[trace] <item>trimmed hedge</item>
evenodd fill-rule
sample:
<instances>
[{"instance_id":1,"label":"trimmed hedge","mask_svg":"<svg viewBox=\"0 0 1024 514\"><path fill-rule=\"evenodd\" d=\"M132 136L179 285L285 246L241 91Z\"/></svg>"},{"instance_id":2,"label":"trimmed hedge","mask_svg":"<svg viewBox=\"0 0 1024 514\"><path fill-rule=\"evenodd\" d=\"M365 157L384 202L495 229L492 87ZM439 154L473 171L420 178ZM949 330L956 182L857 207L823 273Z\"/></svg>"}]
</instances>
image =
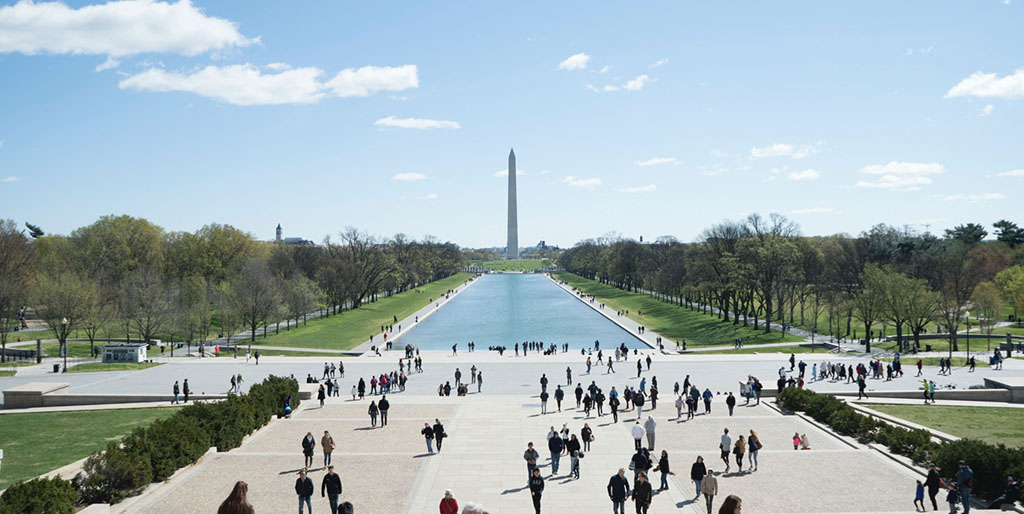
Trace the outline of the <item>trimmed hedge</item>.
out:
<instances>
[{"instance_id":1,"label":"trimmed hedge","mask_svg":"<svg viewBox=\"0 0 1024 514\"><path fill-rule=\"evenodd\" d=\"M71 482L63 480L22 482L9 488L0 499L0 512L72 513L74 503L118 503L127 497L138 493L150 483L164 481L180 469L196 462L214 445L221 452L238 447L246 436L265 425L275 416L283 416L286 397L291 397L291 408L298 407L298 384L295 379L271 376L259 384L253 385L247 395L232 395L222 402L193 404L182 408L166 419L156 421L147 428L137 428L119 442L110 442L105 450L88 458L82 471ZM55 504L66 501L69 510L52 510L58 507L39 507L44 501ZM38 496L38 502L29 504L24 502ZM37 494L44 487L47 494Z\"/></svg>"},{"instance_id":2,"label":"trimmed hedge","mask_svg":"<svg viewBox=\"0 0 1024 514\"><path fill-rule=\"evenodd\" d=\"M994 445L977 440L963 439L953 442L933 443L930 431L919 429L908 429L890 424L859 413L845 402L829 394L818 394L807 389L785 388L777 396L778 404L790 411L802 411L816 420L828 425L838 433L856 438L863 443L873 442L887 446L892 452L906 456L918 463L934 462L940 469L949 474L946 479L952 481L960 460L967 462L975 473L975 487L972 494L991 499L1000 495L1005 484L1005 476L1024 476L1024 447L1008 448L1002 444Z\"/></svg>"},{"instance_id":3,"label":"trimmed hedge","mask_svg":"<svg viewBox=\"0 0 1024 514\"><path fill-rule=\"evenodd\" d=\"M7 489L0 499L0 512L4 513L35 514L73 514L75 510L75 501L78 495L70 482L57 478L52 479L34 479L16 484Z\"/></svg>"}]
</instances>

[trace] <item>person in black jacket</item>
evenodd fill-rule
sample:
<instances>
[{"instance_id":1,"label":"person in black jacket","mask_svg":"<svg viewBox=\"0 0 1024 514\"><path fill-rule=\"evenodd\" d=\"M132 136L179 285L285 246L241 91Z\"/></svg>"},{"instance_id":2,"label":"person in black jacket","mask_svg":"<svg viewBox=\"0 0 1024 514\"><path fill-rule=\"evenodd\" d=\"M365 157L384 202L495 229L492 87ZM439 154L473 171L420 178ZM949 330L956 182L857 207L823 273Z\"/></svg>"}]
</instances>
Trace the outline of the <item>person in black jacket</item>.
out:
<instances>
[{"instance_id":1,"label":"person in black jacket","mask_svg":"<svg viewBox=\"0 0 1024 514\"><path fill-rule=\"evenodd\" d=\"M625 470L620 468L617 473L611 477L607 486L607 491L613 504L613 513L621 514L625 514L625 502L629 492L629 486L628 479L625 478Z\"/></svg>"},{"instance_id":2,"label":"person in black jacket","mask_svg":"<svg viewBox=\"0 0 1024 514\"><path fill-rule=\"evenodd\" d=\"M315 440L310 431L306 435L303 439L301 444L303 452L305 458L304 465L307 468L312 465L315 445Z\"/></svg>"},{"instance_id":3,"label":"person in black jacket","mask_svg":"<svg viewBox=\"0 0 1024 514\"><path fill-rule=\"evenodd\" d=\"M698 456L696 461L692 464L690 476L696 487L695 499L699 498L701 493L702 481L707 474L707 470L702 457Z\"/></svg>"},{"instance_id":4,"label":"person in black jacket","mask_svg":"<svg viewBox=\"0 0 1024 514\"><path fill-rule=\"evenodd\" d=\"M533 474L529 481L529 487L536 514L540 514L541 510L541 498L544 487L544 481L538 468L533 468Z\"/></svg>"},{"instance_id":5,"label":"person in black jacket","mask_svg":"<svg viewBox=\"0 0 1024 514\"><path fill-rule=\"evenodd\" d=\"M578 383L574 392L575 394L577 410L581 405L582 398L584 391L580 383Z\"/></svg>"},{"instance_id":6,"label":"person in black jacket","mask_svg":"<svg viewBox=\"0 0 1024 514\"><path fill-rule=\"evenodd\" d=\"M555 397L558 412L561 412L561 404L564 397L564 392L559 384L556 388L554 394L554 399Z\"/></svg>"},{"instance_id":7,"label":"person in black jacket","mask_svg":"<svg viewBox=\"0 0 1024 514\"><path fill-rule=\"evenodd\" d=\"M566 448L563 441L556 431L553 436L548 440L548 444L551 457L551 461L552 475L556 475L558 471L561 453Z\"/></svg>"},{"instance_id":8,"label":"person in black jacket","mask_svg":"<svg viewBox=\"0 0 1024 514\"><path fill-rule=\"evenodd\" d=\"M311 498L314 492L314 485L311 479L307 477L306 468L299 471L299 477L295 483L295 491L298 497L299 507L299 513L303 514L303 504L305 504L310 513L312 513Z\"/></svg>"},{"instance_id":9,"label":"person in black jacket","mask_svg":"<svg viewBox=\"0 0 1024 514\"><path fill-rule=\"evenodd\" d=\"M632 499L635 503L636 511L637 514L646 514L650 506L653 495L652 486L647 480L646 473L640 473L637 484L632 493Z\"/></svg>"},{"instance_id":10,"label":"person in black jacket","mask_svg":"<svg viewBox=\"0 0 1024 514\"><path fill-rule=\"evenodd\" d=\"M930 463L928 467L928 472L926 480L924 484L927 488L929 497L933 506L933 510L937 510L936 496L940 488L940 481L941 479L936 466L934 463Z\"/></svg>"},{"instance_id":11,"label":"person in black jacket","mask_svg":"<svg viewBox=\"0 0 1024 514\"><path fill-rule=\"evenodd\" d=\"M641 473L644 473L651 467L650 462L643 448L639 448L631 459L631 466L634 471L634 488Z\"/></svg>"},{"instance_id":12,"label":"person in black jacket","mask_svg":"<svg viewBox=\"0 0 1024 514\"><path fill-rule=\"evenodd\" d=\"M669 461L667 451L663 450L661 453L658 466L653 470L661 473L661 482L658 491L668 490L668 485L667 476L671 474Z\"/></svg>"},{"instance_id":13,"label":"person in black jacket","mask_svg":"<svg viewBox=\"0 0 1024 514\"><path fill-rule=\"evenodd\" d=\"M388 419L388 411L391 405L384 395L378 403L378 407L380 414L381 418L382 426L386 426Z\"/></svg>"},{"instance_id":14,"label":"person in black jacket","mask_svg":"<svg viewBox=\"0 0 1024 514\"><path fill-rule=\"evenodd\" d=\"M434 433L429 423L424 423L424 428L420 431L425 437L427 447L430 454L435 453L432 446L434 437Z\"/></svg>"},{"instance_id":15,"label":"person in black jacket","mask_svg":"<svg viewBox=\"0 0 1024 514\"><path fill-rule=\"evenodd\" d=\"M334 465L329 465L327 474L323 477L321 485L321 497L328 496L330 507L332 514L337 514L338 510L338 501L339 497L342 492L342 484L339 476L334 471Z\"/></svg>"},{"instance_id":16,"label":"person in black jacket","mask_svg":"<svg viewBox=\"0 0 1024 514\"><path fill-rule=\"evenodd\" d=\"M565 442L565 447L571 458L571 465L570 474L576 478L579 478L579 459L582 454L581 451L581 443L575 434L572 434L570 439Z\"/></svg>"},{"instance_id":17,"label":"person in black jacket","mask_svg":"<svg viewBox=\"0 0 1024 514\"><path fill-rule=\"evenodd\" d=\"M435 418L435 423L432 428L438 452L442 451L441 450L442 444L443 439L447 437L443 424L438 420L440 419Z\"/></svg>"}]
</instances>

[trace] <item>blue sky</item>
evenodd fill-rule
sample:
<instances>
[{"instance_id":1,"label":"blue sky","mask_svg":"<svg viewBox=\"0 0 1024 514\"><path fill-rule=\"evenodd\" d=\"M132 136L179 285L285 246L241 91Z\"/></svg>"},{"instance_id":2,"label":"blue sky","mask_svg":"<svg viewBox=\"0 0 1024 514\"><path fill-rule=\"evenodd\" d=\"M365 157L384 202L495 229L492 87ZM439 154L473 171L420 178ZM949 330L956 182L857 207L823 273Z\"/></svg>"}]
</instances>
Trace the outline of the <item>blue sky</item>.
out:
<instances>
[{"instance_id":1,"label":"blue sky","mask_svg":"<svg viewBox=\"0 0 1024 514\"><path fill-rule=\"evenodd\" d=\"M855 233L881 222L935 232L962 222L1024 221L1024 30L1024 1L925 2L614 2L283 3L199 0L189 3L136 2L0 3L0 215L64 234L105 214L139 215L171 230L193 230L209 222L229 223L269 240L278 222L288 235L317 240L351 225L379 235L431 235L472 247L504 244L506 167L508 149L515 146L519 170L519 241L525 246L541 240L564 246L612 231L651 239L664 234L691 241L709 224L753 212L779 212L799 222L805 234Z\"/></svg>"}]
</instances>

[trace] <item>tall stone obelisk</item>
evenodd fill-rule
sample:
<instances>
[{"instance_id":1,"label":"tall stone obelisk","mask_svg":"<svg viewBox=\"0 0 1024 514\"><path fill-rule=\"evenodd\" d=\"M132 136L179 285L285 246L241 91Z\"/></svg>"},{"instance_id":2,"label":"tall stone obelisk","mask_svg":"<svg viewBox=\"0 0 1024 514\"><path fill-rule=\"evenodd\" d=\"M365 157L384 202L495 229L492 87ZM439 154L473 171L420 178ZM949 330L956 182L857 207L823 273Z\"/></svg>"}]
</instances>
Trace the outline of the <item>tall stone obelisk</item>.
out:
<instances>
[{"instance_id":1,"label":"tall stone obelisk","mask_svg":"<svg viewBox=\"0 0 1024 514\"><path fill-rule=\"evenodd\" d=\"M517 207L516 180L516 161L514 150L510 150L508 161L508 215L507 238L507 244L506 259L519 259L518 242Z\"/></svg>"}]
</instances>

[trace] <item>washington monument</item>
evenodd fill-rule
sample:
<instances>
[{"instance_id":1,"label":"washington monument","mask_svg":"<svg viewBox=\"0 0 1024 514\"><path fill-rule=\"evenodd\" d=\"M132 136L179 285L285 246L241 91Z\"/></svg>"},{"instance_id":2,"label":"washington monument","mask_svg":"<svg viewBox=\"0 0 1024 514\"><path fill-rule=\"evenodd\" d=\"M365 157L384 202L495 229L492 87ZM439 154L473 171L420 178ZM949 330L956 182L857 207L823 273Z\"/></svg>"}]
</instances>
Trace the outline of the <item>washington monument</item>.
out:
<instances>
[{"instance_id":1,"label":"washington monument","mask_svg":"<svg viewBox=\"0 0 1024 514\"><path fill-rule=\"evenodd\" d=\"M507 238L507 244L506 259L519 259L518 246L517 204L516 187L516 160L514 150L510 150L508 161L508 215Z\"/></svg>"}]
</instances>

